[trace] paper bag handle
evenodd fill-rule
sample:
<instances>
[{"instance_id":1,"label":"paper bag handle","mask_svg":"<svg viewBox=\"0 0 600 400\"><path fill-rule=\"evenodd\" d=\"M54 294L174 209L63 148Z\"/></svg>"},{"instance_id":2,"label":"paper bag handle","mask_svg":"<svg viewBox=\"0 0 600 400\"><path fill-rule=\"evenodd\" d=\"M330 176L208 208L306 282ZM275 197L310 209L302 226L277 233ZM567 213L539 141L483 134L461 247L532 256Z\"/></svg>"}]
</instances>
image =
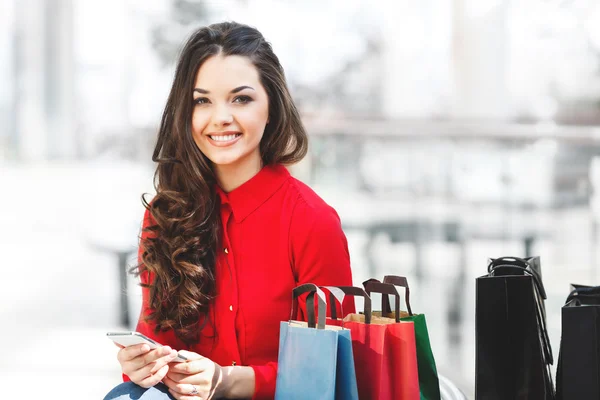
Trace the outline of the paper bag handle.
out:
<instances>
[{"instance_id":1,"label":"paper bag handle","mask_svg":"<svg viewBox=\"0 0 600 400\"><path fill-rule=\"evenodd\" d=\"M396 286L403 287L405 288L405 301L408 313L411 317L413 315L410 303L410 291L407 279L408 278L400 276L392 275L385 275L382 283L387 283L392 284ZM382 305L382 312L386 313L390 313L391 311L389 303L389 299L386 297Z\"/></svg>"},{"instance_id":2,"label":"paper bag handle","mask_svg":"<svg viewBox=\"0 0 600 400\"><path fill-rule=\"evenodd\" d=\"M307 320L307 324L309 328L325 329L326 313L326 298L324 292L315 285L311 283L307 283L293 288L293 302L290 320L294 319L294 316L297 315L298 305L298 297L303 294L309 292L306 300ZM317 294L318 308L317 322L315 324L314 297L315 293Z\"/></svg>"},{"instance_id":3,"label":"paper bag handle","mask_svg":"<svg viewBox=\"0 0 600 400\"><path fill-rule=\"evenodd\" d=\"M590 286L575 284L571 284L573 289L567 298L565 305L568 306L595 305L600 304L600 286Z\"/></svg>"},{"instance_id":4,"label":"paper bag handle","mask_svg":"<svg viewBox=\"0 0 600 400\"><path fill-rule=\"evenodd\" d=\"M374 279L370 279L362 283L363 284L368 295L370 295L372 292L387 295L393 295L395 303L395 321L400 323L400 297L399 293L394 285L386 283L382 283ZM382 307L384 300L385 296L382 296Z\"/></svg>"},{"instance_id":5,"label":"paper bag handle","mask_svg":"<svg viewBox=\"0 0 600 400\"><path fill-rule=\"evenodd\" d=\"M538 257L523 258L511 256L507 257L502 257L495 259L489 259L488 272L490 276L519 275L524 275L526 274L532 276L534 282L540 294L545 301L547 298L546 292L542 281L541 274L541 270L538 269L540 264L534 265L534 259Z\"/></svg>"},{"instance_id":6,"label":"paper bag handle","mask_svg":"<svg viewBox=\"0 0 600 400\"><path fill-rule=\"evenodd\" d=\"M330 291L330 311L331 319L337 320L337 313L335 305L336 300L342 305L345 295L360 296L364 297L364 306L365 324L370 324L371 322L372 308L371 299L364 289L358 287L348 286L325 286L321 287Z\"/></svg>"}]
</instances>

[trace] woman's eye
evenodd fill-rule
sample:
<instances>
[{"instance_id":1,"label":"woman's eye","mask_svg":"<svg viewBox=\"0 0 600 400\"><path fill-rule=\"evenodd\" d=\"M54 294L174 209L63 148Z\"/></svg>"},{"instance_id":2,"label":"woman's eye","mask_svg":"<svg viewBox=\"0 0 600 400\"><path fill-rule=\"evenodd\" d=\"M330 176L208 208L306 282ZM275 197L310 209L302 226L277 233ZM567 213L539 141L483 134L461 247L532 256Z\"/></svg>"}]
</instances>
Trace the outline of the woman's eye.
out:
<instances>
[{"instance_id":1,"label":"woman's eye","mask_svg":"<svg viewBox=\"0 0 600 400\"><path fill-rule=\"evenodd\" d=\"M237 96L234 100L234 102L238 103L242 103L242 104L251 102L252 100L252 98L248 96L244 95L240 95L242 96Z\"/></svg>"},{"instance_id":2,"label":"woman's eye","mask_svg":"<svg viewBox=\"0 0 600 400\"><path fill-rule=\"evenodd\" d=\"M194 99L194 104L205 104L209 103L208 99L204 97L202 97Z\"/></svg>"}]
</instances>

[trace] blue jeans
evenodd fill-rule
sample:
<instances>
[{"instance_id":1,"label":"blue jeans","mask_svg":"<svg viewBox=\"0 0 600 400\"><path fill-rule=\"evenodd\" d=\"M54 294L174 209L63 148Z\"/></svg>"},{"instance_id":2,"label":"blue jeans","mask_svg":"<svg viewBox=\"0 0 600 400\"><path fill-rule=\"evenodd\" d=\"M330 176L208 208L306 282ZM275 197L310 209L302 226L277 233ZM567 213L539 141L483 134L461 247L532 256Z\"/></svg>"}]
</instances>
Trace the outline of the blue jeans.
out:
<instances>
[{"instance_id":1,"label":"blue jeans","mask_svg":"<svg viewBox=\"0 0 600 400\"><path fill-rule=\"evenodd\" d=\"M160 383L153 387L146 389L139 386L132 382L125 382L113 388L105 397L104 400L176 400L170 394L167 387L164 384Z\"/></svg>"}]
</instances>

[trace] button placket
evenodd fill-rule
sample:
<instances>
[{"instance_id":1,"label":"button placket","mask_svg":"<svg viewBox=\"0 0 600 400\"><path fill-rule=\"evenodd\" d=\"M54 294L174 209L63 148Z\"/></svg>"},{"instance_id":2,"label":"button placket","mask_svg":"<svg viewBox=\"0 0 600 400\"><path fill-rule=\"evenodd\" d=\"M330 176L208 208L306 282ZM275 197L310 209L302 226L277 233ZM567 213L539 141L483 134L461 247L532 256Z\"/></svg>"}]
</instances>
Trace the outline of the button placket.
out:
<instances>
[{"instance_id":1,"label":"button placket","mask_svg":"<svg viewBox=\"0 0 600 400\"><path fill-rule=\"evenodd\" d=\"M231 285L234 286L235 281L233 273L229 259L229 248L227 247L229 244L228 240L226 237L226 242L227 246L223 248L225 255L226 262L230 273ZM233 312L234 308L232 303L229 306L229 312ZM235 296L232 292L232 299L231 297L232 302L235 297Z\"/></svg>"},{"instance_id":2,"label":"button placket","mask_svg":"<svg viewBox=\"0 0 600 400\"><path fill-rule=\"evenodd\" d=\"M223 234L223 257L229 271L229 276L230 280L229 285L229 295L227 300L229 304L225 303L225 305L229 310L227 319L230 319L231 327L234 332L234 338L237 339L237 335L235 323L236 319L236 310L233 306L237 304L238 293L237 292L237 278L236 273L235 258L232 250L229 233L234 229L232 225L235 224L232 213L230 211L223 222L225 227ZM233 366L237 365L237 360L241 360L238 346L234 346L237 351L231 354Z\"/></svg>"}]
</instances>

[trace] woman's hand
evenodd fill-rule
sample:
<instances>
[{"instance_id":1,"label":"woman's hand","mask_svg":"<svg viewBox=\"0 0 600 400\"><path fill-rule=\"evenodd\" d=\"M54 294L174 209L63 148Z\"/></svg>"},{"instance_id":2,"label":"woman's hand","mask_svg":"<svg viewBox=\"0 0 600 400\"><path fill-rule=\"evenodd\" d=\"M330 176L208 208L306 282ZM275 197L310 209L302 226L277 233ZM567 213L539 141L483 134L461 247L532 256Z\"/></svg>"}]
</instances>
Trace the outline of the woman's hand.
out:
<instances>
[{"instance_id":1,"label":"woman's hand","mask_svg":"<svg viewBox=\"0 0 600 400\"><path fill-rule=\"evenodd\" d=\"M149 388L160 382L165 376L169 370L169 363L173 361L177 356L177 352L168 346L164 346L151 350L147 344L139 344L121 348L117 354L117 358L121 365L123 373L127 375L131 381L140 386L145 388Z\"/></svg>"},{"instance_id":2,"label":"woman's hand","mask_svg":"<svg viewBox=\"0 0 600 400\"><path fill-rule=\"evenodd\" d=\"M200 399L205 400L222 398L227 396L227 385L222 367L211 360L196 353L182 350L180 353L190 361L185 362L169 364L169 370L163 381L169 388L169 392L178 400L196 400Z\"/></svg>"}]
</instances>

